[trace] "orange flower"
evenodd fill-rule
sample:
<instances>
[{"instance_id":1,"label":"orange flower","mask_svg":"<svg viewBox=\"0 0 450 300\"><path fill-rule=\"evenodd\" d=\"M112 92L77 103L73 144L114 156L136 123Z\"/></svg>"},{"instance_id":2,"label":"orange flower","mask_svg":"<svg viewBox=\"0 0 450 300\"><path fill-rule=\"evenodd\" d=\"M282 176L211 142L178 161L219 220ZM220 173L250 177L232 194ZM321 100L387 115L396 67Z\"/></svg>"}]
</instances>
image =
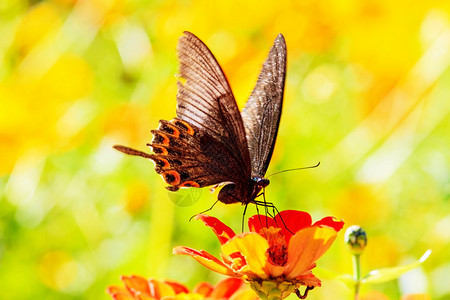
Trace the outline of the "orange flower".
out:
<instances>
[{"instance_id":1,"label":"orange flower","mask_svg":"<svg viewBox=\"0 0 450 300\"><path fill-rule=\"evenodd\" d=\"M122 276L121 279L126 287L109 286L106 291L114 300L145 300L149 299L156 300L162 299L167 300L196 300L208 298L209 299L219 299L224 300L228 299L235 300L248 300L255 299L256 295L247 293L251 290L247 291L240 289L244 280L236 278L227 278L221 281L215 286L206 282L201 282L195 286L191 293L185 285L174 281L166 280L146 279L139 276L134 275L130 276Z\"/></svg>"},{"instance_id":2,"label":"orange flower","mask_svg":"<svg viewBox=\"0 0 450 300\"><path fill-rule=\"evenodd\" d=\"M338 231L342 229L344 223L331 217L327 217L313 224L309 214L301 211L286 210L272 218L260 215L253 216L249 220L250 231L236 235L231 229L216 218L201 214L195 217L213 230L222 246L222 261L203 250L197 250L180 246L173 249L174 254L182 254L191 256L205 266L216 272L230 276L244 279L248 281L261 298L283 299L293 292L300 294L298 290L300 286L307 286L305 293L312 288L320 285L320 280L312 274L312 269L316 266L316 262L328 249L335 239Z\"/></svg>"}]
</instances>

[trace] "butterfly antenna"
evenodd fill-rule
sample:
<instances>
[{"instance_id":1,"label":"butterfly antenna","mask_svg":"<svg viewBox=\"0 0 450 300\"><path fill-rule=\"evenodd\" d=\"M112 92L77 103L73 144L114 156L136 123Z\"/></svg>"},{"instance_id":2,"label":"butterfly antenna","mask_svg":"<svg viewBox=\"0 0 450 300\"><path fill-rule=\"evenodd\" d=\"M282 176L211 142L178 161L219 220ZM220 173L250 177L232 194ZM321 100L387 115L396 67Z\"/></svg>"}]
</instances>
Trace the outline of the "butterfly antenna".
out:
<instances>
[{"instance_id":1,"label":"butterfly antenna","mask_svg":"<svg viewBox=\"0 0 450 300\"><path fill-rule=\"evenodd\" d=\"M202 214L207 212L213 209L213 208L217 203L220 200L216 200L210 208L203 211L194 215L189 218L189 222L196 216L199 214Z\"/></svg>"},{"instance_id":2,"label":"butterfly antenna","mask_svg":"<svg viewBox=\"0 0 450 300\"><path fill-rule=\"evenodd\" d=\"M316 165L312 166L298 168L288 169L273 173L266 177L267 180L270 176L271 176L282 173L291 171L295 171L299 170L315 168L319 166L320 164L320 163L319 161Z\"/></svg>"}]
</instances>

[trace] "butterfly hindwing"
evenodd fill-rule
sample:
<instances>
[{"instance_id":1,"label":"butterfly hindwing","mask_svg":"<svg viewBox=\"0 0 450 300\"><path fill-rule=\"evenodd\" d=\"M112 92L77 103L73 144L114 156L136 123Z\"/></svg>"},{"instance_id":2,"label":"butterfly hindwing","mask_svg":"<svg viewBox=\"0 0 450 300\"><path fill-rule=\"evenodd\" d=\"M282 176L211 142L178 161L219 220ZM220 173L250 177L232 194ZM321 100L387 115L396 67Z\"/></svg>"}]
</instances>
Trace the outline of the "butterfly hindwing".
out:
<instances>
[{"instance_id":1,"label":"butterfly hindwing","mask_svg":"<svg viewBox=\"0 0 450 300\"><path fill-rule=\"evenodd\" d=\"M282 108L285 80L287 52L284 38L280 33L275 40L267 58L259 75L256 85L251 94L242 112L242 116L245 127L251 162L252 173L252 177L263 177L267 170L273 151L277 135Z\"/></svg>"},{"instance_id":2,"label":"butterfly hindwing","mask_svg":"<svg viewBox=\"0 0 450 300\"><path fill-rule=\"evenodd\" d=\"M227 149L221 142L213 138L198 128L180 119L176 118L171 121L160 120L160 125L157 130L152 130L153 136L153 140L148 146L152 147L154 154L149 154L148 157L155 162L155 171L162 176L166 183L170 185L168 189L172 191L176 191L181 187L201 187L213 185L231 180L238 181L242 179L236 174L230 174L230 169L239 169L238 163L234 160L232 156L227 154ZM222 159L211 159L214 157Z\"/></svg>"}]
</instances>

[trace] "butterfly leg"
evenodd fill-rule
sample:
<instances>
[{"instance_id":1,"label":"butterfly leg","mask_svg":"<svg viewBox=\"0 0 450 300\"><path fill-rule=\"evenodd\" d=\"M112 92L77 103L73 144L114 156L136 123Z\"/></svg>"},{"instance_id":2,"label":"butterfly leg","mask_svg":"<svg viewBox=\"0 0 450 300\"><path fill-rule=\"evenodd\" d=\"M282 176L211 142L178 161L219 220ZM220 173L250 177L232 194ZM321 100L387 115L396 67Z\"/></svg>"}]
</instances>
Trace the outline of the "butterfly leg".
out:
<instances>
[{"instance_id":1,"label":"butterfly leg","mask_svg":"<svg viewBox=\"0 0 450 300\"><path fill-rule=\"evenodd\" d=\"M263 196L263 201L253 200L252 203L254 203L256 207L258 215L259 217L259 211L258 206L263 206L264 208L266 218L265 227L268 228L268 221L267 216L274 218L275 214L274 206L273 203L267 202L265 198L265 192L263 192L259 194L258 193L257 197ZM269 211L269 207L273 208L272 209L272 215ZM263 226L261 220L259 220L261 225L262 226Z\"/></svg>"},{"instance_id":2,"label":"butterfly leg","mask_svg":"<svg viewBox=\"0 0 450 300\"><path fill-rule=\"evenodd\" d=\"M265 211L266 216L268 215L272 217L272 218L275 216L270 215L269 211L268 210L267 202L265 198L265 188L264 188L262 193L260 195L264 196L263 197L263 200ZM266 218L266 227L268 227L268 219ZM272 213L274 214L274 212Z\"/></svg>"},{"instance_id":3,"label":"butterfly leg","mask_svg":"<svg viewBox=\"0 0 450 300\"><path fill-rule=\"evenodd\" d=\"M275 211L276 209L277 214L280 218L281 221L283 225L290 233L294 235L294 232L293 232L288 228L283 219L281 214L279 212L277 208L271 203L269 203L273 205L272 209L273 208Z\"/></svg>"},{"instance_id":4,"label":"butterfly leg","mask_svg":"<svg viewBox=\"0 0 450 300\"><path fill-rule=\"evenodd\" d=\"M203 211L192 216L192 218L191 216L189 220L190 222L193 218L199 214L202 214L207 212L213 209L213 208L217 203L219 200L216 200L210 208Z\"/></svg>"},{"instance_id":5,"label":"butterfly leg","mask_svg":"<svg viewBox=\"0 0 450 300\"><path fill-rule=\"evenodd\" d=\"M261 216L259 212L259 208L258 207L259 205L255 203L255 205L256 209L259 222L262 228L263 227L264 227L262 223ZM265 217L266 222L265 227L268 228L267 210L267 208L264 204L265 209L265 213L266 219ZM266 233L267 232L263 231L264 236L267 240L268 238L268 236L267 238Z\"/></svg>"},{"instance_id":6,"label":"butterfly leg","mask_svg":"<svg viewBox=\"0 0 450 300\"><path fill-rule=\"evenodd\" d=\"M252 203L253 203L257 206L259 205L264 206L266 211L266 215L268 215L273 218L275 217L275 212L277 213L280 218L283 225L291 234L294 234L287 226L284 221L281 215L275 205L271 202L266 202L265 200L263 201L253 200ZM272 209L273 217L272 215L268 213L268 209L270 208ZM266 227L268 226L266 222ZM263 192L262 194L264 194ZM275 220L276 222L276 219Z\"/></svg>"},{"instance_id":7,"label":"butterfly leg","mask_svg":"<svg viewBox=\"0 0 450 300\"><path fill-rule=\"evenodd\" d=\"M243 213L242 219L241 230L243 234L244 231L244 225L245 215L248 207L248 203L246 203L245 206Z\"/></svg>"},{"instance_id":8,"label":"butterfly leg","mask_svg":"<svg viewBox=\"0 0 450 300\"><path fill-rule=\"evenodd\" d=\"M256 205L256 206L260 206L264 207L265 211L265 215L270 217L273 218L275 217L275 212L277 213L279 212L275 205L271 202L254 200L249 203L252 203ZM269 208L271 208L272 212L272 213L269 212ZM264 195L264 193L262 193L259 195Z\"/></svg>"},{"instance_id":9,"label":"butterfly leg","mask_svg":"<svg viewBox=\"0 0 450 300\"><path fill-rule=\"evenodd\" d=\"M271 217L274 218L275 218L276 214L275 213L275 209L278 214L278 211L274 205L272 204L274 203L268 203L265 198L265 187L263 190L262 196L263 194L263 200L265 204L266 212L267 215L268 213L270 217L270 214L268 212L268 207L272 207L272 213ZM269 204L271 205L266 205Z\"/></svg>"},{"instance_id":10,"label":"butterfly leg","mask_svg":"<svg viewBox=\"0 0 450 300\"><path fill-rule=\"evenodd\" d=\"M266 202L264 196L264 201L257 201L255 200L251 203L254 203L256 207L258 219L261 226L262 227L268 228L269 227L268 222L268 220L267 215L273 218L275 217L271 215L268 210L268 207L271 207L273 211L277 208L272 204L274 203ZM265 210L265 217L266 215L265 222L265 227L262 223L261 216L259 212L259 206L263 206ZM267 232L263 231L265 237L267 238L266 233ZM264 193L263 193L262 193L257 196L264 195ZM274 215L275 215L274 211L273 214Z\"/></svg>"},{"instance_id":11,"label":"butterfly leg","mask_svg":"<svg viewBox=\"0 0 450 300\"><path fill-rule=\"evenodd\" d=\"M245 216L248 206L249 203L253 203L251 202L247 203L246 202L245 206L242 219L242 232L244 232L244 224ZM262 225L262 220L261 222L260 215L258 205L257 203L255 206L256 207L257 215L261 225ZM266 226L267 228L267 223Z\"/></svg>"},{"instance_id":12,"label":"butterfly leg","mask_svg":"<svg viewBox=\"0 0 450 300\"><path fill-rule=\"evenodd\" d=\"M261 217L258 206L259 206L259 205L255 203L255 205L256 209L259 222L261 226L262 227L263 227ZM268 227L267 218L266 219L266 227Z\"/></svg>"}]
</instances>

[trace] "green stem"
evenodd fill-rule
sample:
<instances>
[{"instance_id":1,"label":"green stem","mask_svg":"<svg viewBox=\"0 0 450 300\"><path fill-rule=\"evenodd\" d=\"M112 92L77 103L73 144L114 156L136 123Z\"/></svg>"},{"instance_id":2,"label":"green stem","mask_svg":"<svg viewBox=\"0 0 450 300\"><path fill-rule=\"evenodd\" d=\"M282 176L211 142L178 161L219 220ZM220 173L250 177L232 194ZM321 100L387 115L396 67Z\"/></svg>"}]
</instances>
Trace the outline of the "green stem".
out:
<instances>
[{"instance_id":1,"label":"green stem","mask_svg":"<svg viewBox=\"0 0 450 300\"><path fill-rule=\"evenodd\" d=\"M356 280L355 289L355 294L354 299L357 300L359 299L359 295L361 280L361 261L360 256L359 254L355 254L354 256L353 254L353 269L354 279Z\"/></svg>"}]
</instances>

